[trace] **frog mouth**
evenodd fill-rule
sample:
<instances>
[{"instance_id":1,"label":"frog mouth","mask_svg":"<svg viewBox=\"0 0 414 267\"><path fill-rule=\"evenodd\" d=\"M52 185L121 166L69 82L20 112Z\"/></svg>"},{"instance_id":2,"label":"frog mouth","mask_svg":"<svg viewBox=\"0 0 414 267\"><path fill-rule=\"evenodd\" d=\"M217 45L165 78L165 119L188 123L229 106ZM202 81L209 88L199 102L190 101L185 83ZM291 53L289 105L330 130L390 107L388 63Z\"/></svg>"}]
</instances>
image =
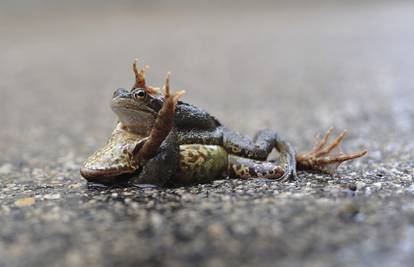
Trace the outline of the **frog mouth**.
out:
<instances>
[{"instance_id":1,"label":"frog mouth","mask_svg":"<svg viewBox=\"0 0 414 267\"><path fill-rule=\"evenodd\" d=\"M144 126L147 125L151 125L152 126L157 116L157 113L150 111L146 109L131 109L123 106L121 107L114 107L112 108L114 112L118 117L120 122L124 125L140 125Z\"/></svg>"},{"instance_id":2,"label":"frog mouth","mask_svg":"<svg viewBox=\"0 0 414 267\"><path fill-rule=\"evenodd\" d=\"M137 113L143 112L152 114L156 116L157 113L153 110L145 105L139 104L132 100L127 98L116 98L112 100L111 105L112 110L117 113L117 111L132 112L139 112Z\"/></svg>"}]
</instances>

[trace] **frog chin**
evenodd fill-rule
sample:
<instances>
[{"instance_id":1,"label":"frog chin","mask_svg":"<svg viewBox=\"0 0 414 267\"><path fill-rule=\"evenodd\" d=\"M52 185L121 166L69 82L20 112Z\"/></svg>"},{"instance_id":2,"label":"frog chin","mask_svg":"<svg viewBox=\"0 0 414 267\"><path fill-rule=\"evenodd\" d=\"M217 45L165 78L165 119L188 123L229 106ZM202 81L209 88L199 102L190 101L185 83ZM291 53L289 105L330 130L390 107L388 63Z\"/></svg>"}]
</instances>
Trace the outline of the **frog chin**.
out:
<instances>
[{"instance_id":1,"label":"frog chin","mask_svg":"<svg viewBox=\"0 0 414 267\"><path fill-rule=\"evenodd\" d=\"M113 107L112 109L117 116L122 125L132 132L137 134L148 135L153 126L155 122L156 117L156 113L145 110L135 109L130 109L122 107Z\"/></svg>"}]
</instances>

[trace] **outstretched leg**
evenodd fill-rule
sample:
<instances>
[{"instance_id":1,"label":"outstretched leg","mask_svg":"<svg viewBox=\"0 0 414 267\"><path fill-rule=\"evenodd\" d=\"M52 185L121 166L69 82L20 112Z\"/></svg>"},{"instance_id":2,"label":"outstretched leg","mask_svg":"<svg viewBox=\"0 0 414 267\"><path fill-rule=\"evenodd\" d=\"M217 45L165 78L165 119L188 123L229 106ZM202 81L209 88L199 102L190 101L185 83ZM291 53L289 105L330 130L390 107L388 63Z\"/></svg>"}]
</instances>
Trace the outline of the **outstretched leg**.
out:
<instances>
[{"instance_id":1,"label":"outstretched leg","mask_svg":"<svg viewBox=\"0 0 414 267\"><path fill-rule=\"evenodd\" d=\"M298 155L296 158L297 164L298 169L303 170L313 170L334 174L341 163L361 157L367 154L367 150L360 151L352 154L345 154L340 151L336 153L333 152L338 149L340 144L347 134L347 131L343 131L331 144L327 145L329 138L333 131L333 128L330 128L322 139L315 144L314 148L310 152Z\"/></svg>"},{"instance_id":2,"label":"outstretched leg","mask_svg":"<svg viewBox=\"0 0 414 267\"><path fill-rule=\"evenodd\" d=\"M239 178L243 179L254 178L263 178L272 179L280 181L286 181L289 177L285 175L285 169L280 165L274 162L266 161L262 161L245 158L233 155L228 155L228 162L227 173L230 178Z\"/></svg>"},{"instance_id":3,"label":"outstretched leg","mask_svg":"<svg viewBox=\"0 0 414 267\"><path fill-rule=\"evenodd\" d=\"M266 160L268 156L275 147L280 154L280 166L284 172L281 178L283 180L296 178L296 153L293 147L287 142L279 137L278 134L270 130L262 130L252 139L233 131L223 128L223 147L231 154L250 159L262 161Z\"/></svg>"}]
</instances>

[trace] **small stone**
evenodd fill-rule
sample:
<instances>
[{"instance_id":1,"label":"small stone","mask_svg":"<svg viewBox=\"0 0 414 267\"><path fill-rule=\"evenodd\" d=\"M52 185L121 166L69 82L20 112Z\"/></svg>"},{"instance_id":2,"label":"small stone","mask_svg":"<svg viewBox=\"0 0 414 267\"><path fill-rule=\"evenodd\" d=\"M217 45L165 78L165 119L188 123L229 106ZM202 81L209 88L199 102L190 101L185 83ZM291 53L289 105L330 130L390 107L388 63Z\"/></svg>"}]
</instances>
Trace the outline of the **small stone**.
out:
<instances>
[{"instance_id":1,"label":"small stone","mask_svg":"<svg viewBox=\"0 0 414 267\"><path fill-rule=\"evenodd\" d=\"M163 224L163 220L162 216L157 213L152 213L150 217L150 221L152 225L155 229L159 229L161 228Z\"/></svg>"},{"instance_id":2,"label":"small stone","mask_svg":"<svg viewBox=\"0 0 414 267\"><path fill-rule=\"evenodd\" d=\"M3 164L0 168L0 174L8 174L12 172L13 166L11 164L7 163L5 164Z\"/></svg>"},{"instance_id":3,"label":"small stone","mask_svg":"<svg viewBox=\"0 0 414 267\"><path fill-rule=\"evenodd\" d=\"M0 210L0 214L9 214L10 210L11 209L7 206L5 206L3 205Z\"/></svg>"},{"instance_id":4,"label":"small stone","mask_svg":"<svg viewBox=\"0 0 414 267\"><path fill-rule=\"evenodd\" d=\"M407 191L412 194L414 194L414 184L410 186L407 188Z\"/></svg>"},{"instance_id":5,"label":"small stone","mask_svg":"<svg viewBox=\"0 0 414 267\"><path fill-rule=\"evenodd\" d=\"M377 187L378 190L382 189L382 183L381 182L377 182L373 184L376 188Z\"/></svg>"},{"instance_id":6,"label":"small stone","mask_svg":"<svg viewBox=\"0 0 414 267\"><path fill-rule=\"evenodd\" d=\"M49 195L44 195L43 198L49 200L53 200L60 199L61 197L61 195L59 194L47 194Z\"/></svg>"},{"instance_id":7,"label":"small stone","mask_svg":"<svg viewBox=\"0 0 414 267\"><path fill-rule=\"evenodd\" d=\"M343 219L348 222L352 221L359 212L359 208L357 204L353 202L345 202L338 208L337 212L339 217Z\"/></svg>"},{"instance_id":8,"label":"small stone","mask_svg":"<svg viewBox=\"0 0 414 267\"><path fill-rule=\"evenodd\" d=\"M365 185L366 187L366 183L362 182L363 181L358 181L357 183L356 181L356 186L357 190L361 190Z\"/></svg>"},{"instance_id":9,"label":"small stone","mask_svg":"<svg viewBox=\"0 0 414 267\"><path fill-rule=\"evenodd\" d=\"M80 183L74 183L76 184L71 184L70 183L69 188L74 189L80 188L82 184Z\"/></svg>"},{"instance_id":10,"label":"small stone","mask_svg":"<svg viewBox=\"0 0 414 267\"><path fill-rule=\"evenodd\" d=\"M224 231L224 230L223 226L217 223L213 223L215 224L211 224L208 228L208 231L210 235L211 235L215 238L217 238L223 235Z\"/></svg>"},{"instance_id":11,"label":"small stone","mask_svg":"<svg viewBox=\"0 0 414 267\"><path fill-rule=\"evenodd\" d=\"M28 198L22 198L15 201L15 205L19 207L23 207L32 205L36 202L35 198L31 197L26 197Z\"/></svg>"},{"instance_id":12,"label":"small stone","mask_svg":"<svg viewBox=\"0 0 414 267\"><path fill-rule=\"evenodd\" d=\"M352 183L348 183L350 184L347 184L348 189L353 190L351 191L356 191L357 189L357 185Z\"/></svg>"}]
</instances>

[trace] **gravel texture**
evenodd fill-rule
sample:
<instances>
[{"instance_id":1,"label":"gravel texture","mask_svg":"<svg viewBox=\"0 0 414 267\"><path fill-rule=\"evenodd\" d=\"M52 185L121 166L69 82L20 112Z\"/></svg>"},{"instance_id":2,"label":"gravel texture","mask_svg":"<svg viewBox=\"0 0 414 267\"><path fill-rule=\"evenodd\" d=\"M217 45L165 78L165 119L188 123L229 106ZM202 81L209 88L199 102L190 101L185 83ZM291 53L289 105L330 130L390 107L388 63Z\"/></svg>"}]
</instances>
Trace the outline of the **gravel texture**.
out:
<instances>
[{"instance_id":1,"label":"gravel texture","mask_svg":"<svg viewBox=\"0 0 414 267\"><path fill-rule=\"evenodd\" d=\"M167 8L133 5L128 8L42 9L12 9L1 16L0 69L0 248L0 266L311 266L409 266L413 263L414 239L414 75L414 5L409 2L370 2L359 4L292 5L263 3L251 8L244 3L236 7L180 8L170 4ZM159 87L166 72L172 70L172 88L188 90L184 100L205 108L230 127L251 135L259 129L269 127L278 131L302 151L311 148L315 135L334 125L338 131L347 128L352 132L342 148L347 152L368 148L369 156L341 167L337 177L300 172L300 182L281 183L264 180L219 180L212 183L179 188L133 187L105 187L87 184L79 175L79 163L105 142L117 120L108 106L114 88L132 86L133 78L130 65L135 56L151 67L147 76L150 83Z\"/></svg>"}]
</instances>

